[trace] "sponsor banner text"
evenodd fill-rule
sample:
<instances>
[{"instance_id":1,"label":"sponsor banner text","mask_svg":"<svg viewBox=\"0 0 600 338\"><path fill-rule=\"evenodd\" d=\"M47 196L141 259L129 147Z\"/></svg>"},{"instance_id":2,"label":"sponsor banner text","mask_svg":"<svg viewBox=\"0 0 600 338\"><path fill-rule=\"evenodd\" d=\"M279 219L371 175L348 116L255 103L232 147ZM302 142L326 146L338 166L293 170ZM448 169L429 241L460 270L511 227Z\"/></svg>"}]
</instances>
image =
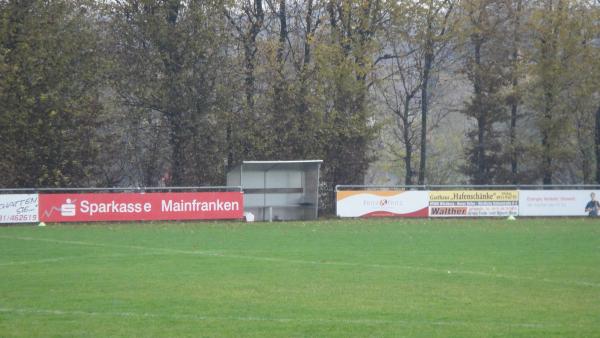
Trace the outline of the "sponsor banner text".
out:
<instances>
[{"instance_id":1,"label":"sponsor banner text","mask_svg":"<svg viewBox=\"0 0 600 338\"><path fill-rule=\"evenodd\" d=\"M336 196L337 202L336 208L338 217L427 217L428 213L428 191L405 191L391 190L385 191L375 190L371 191L363 190L357 190L355 191L338 191Z\"/></svg>"},{"instance_id":2,"label":"sponsor banner text","mask_svg":"<svg viewBox=\"0 0 600 338\"><path fill-rule=\"evenodd\" d=\"M491 217L514 216L518 215L519 209L518 191L514 190L488 190L470 191L459 190L455 191L429 191L429 217Z\"/></svg>"},{"instance_id":3,"label":"sponsor banner text","mask_svg":"<svg viewBox=\"0 0 600 338\"><path fill-rule=\"evenodd\" d=\"M38 194L9 194L5 195L0 195L0 223L33 223L38 222Z\"/></svg>"},{"instance_id":4,"label":"sponsor banner text","mask_svg":"<svg viewBox=\"0 0 600 338\"><path fill-rule=\"evenodd\" d=\"M40 220L47 222L71 222L104 221L173 220L231 219L238 219L243 217L243 198L241 192L185 192L181 193L108 193L86 194L40 194Z\"/></svg>"}]
</instances>

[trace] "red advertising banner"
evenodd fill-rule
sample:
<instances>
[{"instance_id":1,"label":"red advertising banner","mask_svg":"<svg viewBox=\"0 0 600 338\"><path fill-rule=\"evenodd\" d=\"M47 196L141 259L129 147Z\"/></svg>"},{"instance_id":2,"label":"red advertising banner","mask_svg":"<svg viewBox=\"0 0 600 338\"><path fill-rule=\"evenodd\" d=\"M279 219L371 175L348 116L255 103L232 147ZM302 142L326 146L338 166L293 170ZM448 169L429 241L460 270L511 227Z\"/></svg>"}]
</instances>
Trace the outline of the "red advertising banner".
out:
<instances>
[{"instance_id":1,"label":"red advertising banner","mask_svg":"<svg viewBox=\"0 0 600 338\"><path fill-rule=\"evenodd\" d=\"M198 220L221 219L239 219L243 217L243 194L239 192L184 192L180 193L104 193L82 194L39 194L39 220L45 222L78 222L101 221L131 221L154 220Z\"/></svg>"}]
</instances>

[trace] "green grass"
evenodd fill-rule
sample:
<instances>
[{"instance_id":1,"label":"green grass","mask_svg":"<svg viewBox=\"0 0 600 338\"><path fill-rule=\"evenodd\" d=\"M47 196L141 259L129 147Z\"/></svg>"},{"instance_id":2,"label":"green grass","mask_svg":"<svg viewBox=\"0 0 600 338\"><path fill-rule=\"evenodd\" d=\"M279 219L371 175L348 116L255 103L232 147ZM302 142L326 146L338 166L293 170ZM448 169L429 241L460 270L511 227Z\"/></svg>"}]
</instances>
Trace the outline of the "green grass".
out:
<instances>
[{"instance_id":1,"label":"green grass","mask_svg":"<svg viewBox=\"0 0 600 338\"><path fill-rule=\"evenodd\" d=\"M28 226L0 227L0 336L101 337L165 336L345 337L352 336L483 337L600 337L600 222L588 219L456 220L386 220L339 220L304 223L183 223L52 225L44 228Z\"/></svg>"}]
</instances>

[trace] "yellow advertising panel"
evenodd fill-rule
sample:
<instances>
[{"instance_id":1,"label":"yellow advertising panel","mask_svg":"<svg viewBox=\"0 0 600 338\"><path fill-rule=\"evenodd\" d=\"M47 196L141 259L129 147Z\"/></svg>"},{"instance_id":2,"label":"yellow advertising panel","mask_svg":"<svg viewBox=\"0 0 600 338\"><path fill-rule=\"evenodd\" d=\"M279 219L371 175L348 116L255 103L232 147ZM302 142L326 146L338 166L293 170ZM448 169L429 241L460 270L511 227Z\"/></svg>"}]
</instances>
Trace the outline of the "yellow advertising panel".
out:
<instances>
[{"instance_id":1,"label":"yellow advertising panel","mask_svg":"<svg viewBox=\"0 0 600 338\"><path fill-rule=\"evenodd\" d=\"M449 202L467 202L465 201L474 202L514 202L518 201L518 191L514 190L481 190L477 191L457 190L455 191L430 191L429 195L430 197L430 201Z\"/></svg>"}]
</instances>

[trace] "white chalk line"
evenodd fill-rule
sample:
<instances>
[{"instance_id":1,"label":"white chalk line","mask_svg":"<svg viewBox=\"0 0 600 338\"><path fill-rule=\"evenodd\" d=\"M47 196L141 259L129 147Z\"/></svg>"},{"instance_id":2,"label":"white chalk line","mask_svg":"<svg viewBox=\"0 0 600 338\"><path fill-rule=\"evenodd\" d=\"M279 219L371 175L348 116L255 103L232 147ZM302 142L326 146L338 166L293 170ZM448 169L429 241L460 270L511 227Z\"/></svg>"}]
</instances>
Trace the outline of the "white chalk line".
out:
<instances>
[{"instance_id":1,"label":"white chalk line","mask_svg":"<svg viewBox=\"0 0 600 338\"><path fill-rule=\"evenodd\" d=\"M93 311L71 310L34 309L14 308L0 308L0 313L7 313L21 315L41 315L64 316L79 316L98 317L102 316L147 319L158 318L176 320L201 321L231 321L254 322L296 323L317 324L344 324L367 325L380 325L384 324L408 326L479 326L517 328L548 328L562 326L555 323L551 324L545 323L530 323L481 321L450 321L402 320L380 319L358 318L293 318L271 317L249 316L214 316L187 314L164 314L148 313L126 312L99 312Z\"/></svg>"},{"instance_id":2,"label":"white chalk line","mask_svg":"<svg viewBox=\"0 0 600 338\"><path fill-rule=\"evenodd\" d=\"M52 258L38 259L34 260L20 261L15 261L0 263L0 266L11 266L22 265L39 264L59 262L67 261L71 260L90 259L115 258L119 258L137 256L141 256L160 255L163 253L152 253L123 254L115 253L117 254L97 255L90 255L68 256L64 256Z\"/></svg>"},{"instance_id":3,"label":"white chalk line","mask_svg":"<svg viewBox=\"0 0 600 338\"><path fill-rule=\"evenodd\" d=\"M165 248L156 248L141 246L111 244L88 242L50 239L46 238L24 237L0 236L0 238L9 239L31 241L40 241L75 245L119 248L141 250L147 250L157 252L176 254L197 255L202 256L227 258L293 264L336 266L362 267L369 268L404 269L418 271L455 275L459 274L503 279L531 281L570 286L579 286L600 288L600 283L584 281L564 280L557 280L545 278L539 278L506 274L482 272L478 271L444 269L425 267L402 265L373 264L346 262L304 260L257 256L230 254L223 253L223 250L218 251L206 251L184 250Z\"/></svg>"},{"instance_id":4,"label":"white chalk line","mask_svg":"<svg viewBox=\"0 0 600 338\"><path fill-rule=\"evenodd\" d=\"M130 245L109 244L103 243L89 242L79 241L61 240L45 238L27 237L5 236L0 236L0 238L7 239L11 239L27 241L37 241L64 244L87 246L98 247L119 248L126 249L143 250L150 251L172 253L189 254L192 252L198 255L211 256L215 256L219 253L215 251L194 251L182 250L166 248L154 248L142 246Z\"/></svg>"}]
</instances>

